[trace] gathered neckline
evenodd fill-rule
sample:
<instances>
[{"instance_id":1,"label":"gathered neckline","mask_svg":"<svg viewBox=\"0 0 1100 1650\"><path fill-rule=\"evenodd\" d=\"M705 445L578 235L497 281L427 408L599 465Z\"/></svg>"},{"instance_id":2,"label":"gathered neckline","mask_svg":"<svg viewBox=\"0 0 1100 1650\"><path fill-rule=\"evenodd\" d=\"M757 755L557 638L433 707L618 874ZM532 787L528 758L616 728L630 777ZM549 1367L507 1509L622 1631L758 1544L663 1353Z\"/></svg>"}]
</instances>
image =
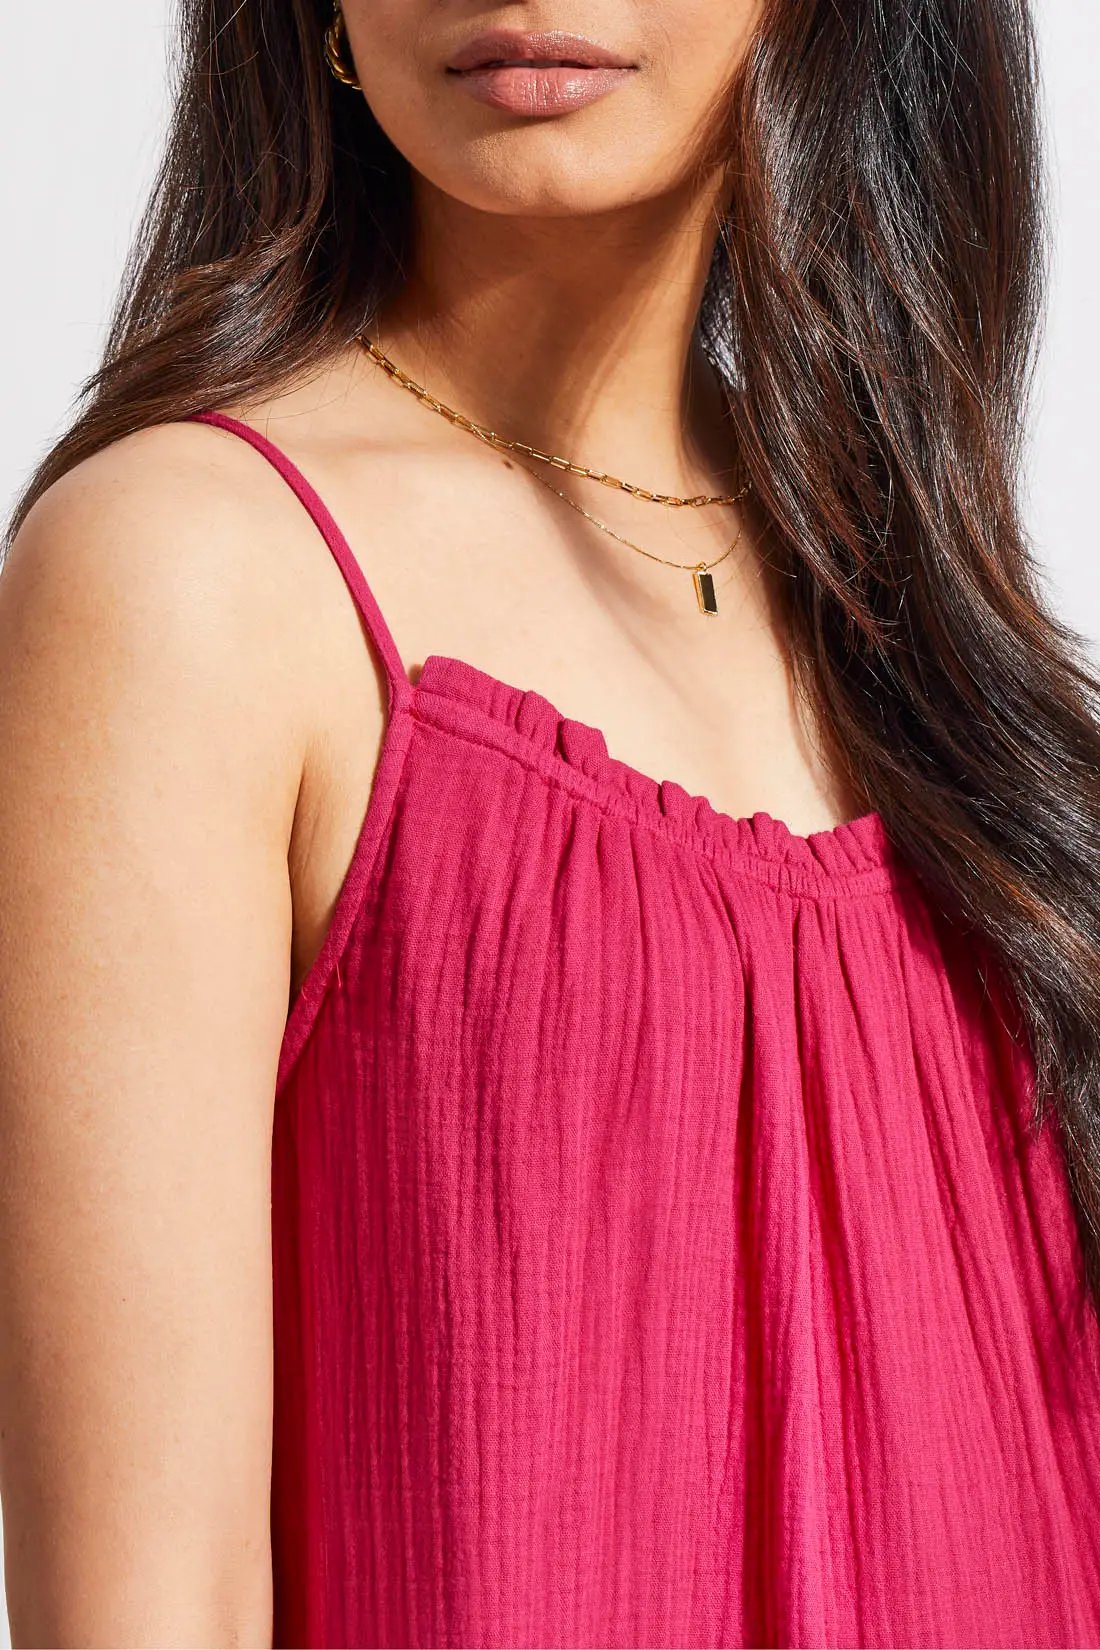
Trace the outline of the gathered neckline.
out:
<instances>
[{"instance_id":1,"label":"gathered neckline","mask_svg":"<svg viewBox=\"0 0 1100 1650\"><path fill-rule=\"evenodd\" d=\"M659 780L611 753L602 729L564 713L538 690L515 686L462 659L434 652L425 658L415 684L410 684L410 704L423 695L457 701L501 727L507 736L529 745L546 762L580 776L592 794L658 829L735 859L752 859L783 867L800 881L858 881L861 885L888 886L907 869L878 809L806 834L795 833L784 821L761 809L740 818L716 808L706 796L693 794L673 779Z\"/></svg>"}]
</instances>

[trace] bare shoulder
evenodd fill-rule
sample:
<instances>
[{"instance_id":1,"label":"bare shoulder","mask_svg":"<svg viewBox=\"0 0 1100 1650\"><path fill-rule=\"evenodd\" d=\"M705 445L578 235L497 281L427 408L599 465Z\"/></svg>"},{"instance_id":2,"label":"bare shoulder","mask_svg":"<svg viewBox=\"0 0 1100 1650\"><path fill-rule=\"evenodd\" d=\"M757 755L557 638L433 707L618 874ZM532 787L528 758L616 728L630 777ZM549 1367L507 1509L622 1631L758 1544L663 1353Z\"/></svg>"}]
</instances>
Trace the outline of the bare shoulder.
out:
<instances>
[{"instance_id":1,"label":"bare shoulder","mask_svg":"<svg viewBox=\"0 0 1100 1650\"><path fill-rule=\"evenodd\" d=\"M293 571L271 548L270 528L277 525L281 539L297 525L261 463L238 441L202 424L179 422L144 429L116 441L80 463L53 484L35 504L16 537L3 572L64 582L77 575L91 579L96 589L122 585L137 598L206 598L217 593L226 602L245 586L277 593L283 576L293 579Z\"/></svg>"},{"instance_id":2,"label":"bare shoulder","mask_svg":"<svg viewBox=\"0 0 1100 1650\"><path fill-rule=\"evenodd\" d=\"M201 680L217 684L224 698L246 696L281 729L288 762L307 740L311 712L294 657L309 635L302 620L318 573L315 530L280 478L246 444L218 429L182 422L144 429L117 441L77 465L44 493L23 522L0 572L0 646L19 637L24 658L33 640L49 651L53 672L123 656L135 689L141 674L150 693L175 682L180 690Z\"/></svg>"},{"instance_id":3,"label":"bare shoulder","mask_svg":"<svg viewBox=\"0 0 1100 1650\"><path fill-rule=\"evenodd\" d=\"M46 956L65 932L69 944L88 942L104 960L109 942L104 918L88 936L56 916L76 865L84 912L107 887L112 920L123 930L132 899L150 913L149 886L165 896L157 950L188 925L198 954L218 927L240 919L239 929L222 932L218 968L244 946L265 977L262 1065L269 1062L283 1021L290 914L287 859L314 722L314 708L299 658L310 628L303 618L302 567L317 560L293 509L246 447L205 426L183 423L137 431L76 465L41 496L20 527L0 575L0 768L6 776L5 808L0 811L0 911L10 934L22 928L28 956ZM116 981L133 966L136 994L148 988L120 930L113 965Z\"/></svg>"}]
</instances>

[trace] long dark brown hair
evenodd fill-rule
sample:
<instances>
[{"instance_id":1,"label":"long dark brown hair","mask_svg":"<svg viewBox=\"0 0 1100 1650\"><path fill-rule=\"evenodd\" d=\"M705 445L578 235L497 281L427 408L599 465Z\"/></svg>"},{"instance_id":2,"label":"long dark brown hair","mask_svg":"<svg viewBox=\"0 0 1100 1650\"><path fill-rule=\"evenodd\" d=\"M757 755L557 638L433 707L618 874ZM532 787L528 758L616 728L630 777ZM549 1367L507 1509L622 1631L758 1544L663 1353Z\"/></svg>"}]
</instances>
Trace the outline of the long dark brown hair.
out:
<instances>
[{"instance_id":1,"label":"long dark brown hair","mask_svg":"<svg viewBox=\"0 0 1100 1650\"><path fill-rule=\"evenodd\" d=\"M1020 522L1016 482L1046 261L1034 38L1025 0L771 0L735 85L728 124L734 191L699 315L704 339L730 380L735 431L785 579L793 667L842 768L936 895L939 908L1010 987L1014 1030L1034 1054L1034 1122L1053 1110L1066 1160L1087 1289L1100 1302L1100 688L1083 638L1053 616ZM328 74L320 51L328 0L184 0L176 111L160 176L129 265L102 368L88 384L73 425L32 479L11 529L55 478L120 436L203 408L255 398L349 342L401 281L411 249L409 170L359 97Z\"/></svg>"}]
</instances>

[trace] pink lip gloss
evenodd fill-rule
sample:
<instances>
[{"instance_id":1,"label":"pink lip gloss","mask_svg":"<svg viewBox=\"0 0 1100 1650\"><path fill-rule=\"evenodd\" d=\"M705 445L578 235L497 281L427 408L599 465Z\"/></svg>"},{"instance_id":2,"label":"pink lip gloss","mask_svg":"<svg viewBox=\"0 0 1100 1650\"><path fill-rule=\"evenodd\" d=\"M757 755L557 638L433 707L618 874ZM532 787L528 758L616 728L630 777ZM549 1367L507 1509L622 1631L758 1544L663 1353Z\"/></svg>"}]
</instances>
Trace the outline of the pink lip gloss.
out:
<instances>
[{"instance_id":1,"label":"pink lip gloss","mask_svg":"<svg viewBox=\"0 0 1100 1650\"><path fill-rule=\"evenodd\" d=\"M448 76L479 102L512 114L534 118L562 114L588 105L621 86L637 66L606 47L581 36L558 31L523 31L493 29L482 32L456 51L447 67Z\"/></svg>"},{"instance_id":2,"label":"pink lip gloss","mask_svg":"<svg viewBox=\"0 0 1100 1650\"><path fill-rule=\"evenodd\" d=\"M620 86L634 71L629 68L566 66L547 66L531 64L523 66L487 66L456 73L454 79L470 96L490 106L512 114L535 117L563 114L595 102Z\"/></svg>"}]
</instances>

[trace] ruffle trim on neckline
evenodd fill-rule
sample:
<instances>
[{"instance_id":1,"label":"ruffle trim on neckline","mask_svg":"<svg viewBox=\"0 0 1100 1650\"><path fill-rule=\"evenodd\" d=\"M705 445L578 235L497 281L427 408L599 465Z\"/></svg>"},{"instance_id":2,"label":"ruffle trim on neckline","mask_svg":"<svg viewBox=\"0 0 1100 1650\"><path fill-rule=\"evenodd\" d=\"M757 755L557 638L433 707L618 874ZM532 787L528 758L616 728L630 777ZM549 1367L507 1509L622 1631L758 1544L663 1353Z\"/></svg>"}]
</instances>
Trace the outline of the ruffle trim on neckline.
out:
<instances>
[{"instance_id":1,"label":"ruffle trim on neckline","mask_svg":"<svg viewBox=\"0 0 1100 1650\"><path fill-rule=\"evenodd\" d=\"M877 810L804 836L794 832L782 821L762 810L738 818L715 808L707 797L690 793L676 781L656 779L611 754L601 729L564 714L537 690L517 688L460 659L432 653L425 660L413 692L454 700L478 712L529 744L545 759L564 764L572 773L582 775L596 793L623 801L628 812L682 839L700 843L726 857L769 861L811 881L857 879L887 886L907 869Z\"/></svg>"}]
</instances>

